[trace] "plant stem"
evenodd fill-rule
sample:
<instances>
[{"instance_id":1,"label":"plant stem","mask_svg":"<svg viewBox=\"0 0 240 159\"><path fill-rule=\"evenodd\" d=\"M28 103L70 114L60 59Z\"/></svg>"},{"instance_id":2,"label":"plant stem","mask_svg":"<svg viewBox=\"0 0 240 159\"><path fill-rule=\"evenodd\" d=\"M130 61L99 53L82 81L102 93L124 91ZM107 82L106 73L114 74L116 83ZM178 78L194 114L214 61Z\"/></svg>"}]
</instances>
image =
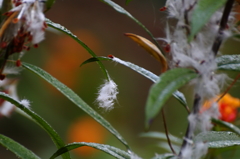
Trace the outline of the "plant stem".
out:
<instances>
[{"instance_id":1,"label":"plant stem","mask_svg":"<svg viewBox=\"0 0 240 159\"><path fill-rule=\"evenodd\" d=\"M190 141L192 140L195 127L195 125L191 124L191 121L189 121L189 122L186 133L185 134L183 142L178 156L179 158L180 159L182 158L182 153L185 148L190 144L191 144ZM193 111L192 109L191 115L197 115L199 112L201 104L201 97L197 94L195 94L193 106Z\"/></svg>"},{"instance_id":2,"label":"plant stem","mask_svg":"<svg viewBox=\"0 0 240 159\"><path fill-rule=\"evenodd\" d=\"M223 40L223 32L226 28L228 20L228 18L229 16L234 3L234 0L228 0L226 3L223 14L221 20L218 32L218 35L216 37L212 47L212 50L215 56L216 56Z\"/></svg>"},{"instance_id":3,"label":"plant stem","mask_svg":"<svg viewBox=\"0 0 240 159\"><path fill-rule=\"evenodd\" d=\"M170 140L167 126L166 121L164 110L163 108L161 111L161 112L163 120L165 133L167 138L168 144L170 148L173 153L173 154L177 154L176 153L173 148Z\"/></svg>"}]
</instances>

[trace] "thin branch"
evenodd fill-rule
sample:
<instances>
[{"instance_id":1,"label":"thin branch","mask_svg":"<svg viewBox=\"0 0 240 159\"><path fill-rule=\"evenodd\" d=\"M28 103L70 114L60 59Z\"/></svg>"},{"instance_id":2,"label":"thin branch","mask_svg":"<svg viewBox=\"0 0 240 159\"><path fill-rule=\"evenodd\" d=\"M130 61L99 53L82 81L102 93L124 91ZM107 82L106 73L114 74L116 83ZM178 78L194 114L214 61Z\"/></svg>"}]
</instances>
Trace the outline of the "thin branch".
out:
<instances>
[{"instance_id":1,"label":"thin branch","mask_svg":"<svg viewBox=\"0 0 240 159\"><path fill-rule=\"evenodd\" d=\"M180 159L181 159L182 155L182 152L187 146L188 145L192 143L188 142L192 140L194 131L195 125L192 125L191 122L189 122L186 133L185 134L184 139L182 144L181 149L178 156L179 158ZM199 112L201 104L201 97L197 94L195 94L193 106L193 109L191 113L193 115L197 115Z\"/></svg>"},{"instance_id":2,"label":"thin branch","mask_svg":"<svg viewBox=\"0 0 240 159\"><path fill-rule=\"evenodd\" d=\"M216 102L219 102L229 91L237 81L240 77L240 74L239 74L235 77L234 81L229 85L231 86L228 86L228 87L224 92L217 100Z\"/></svg>"},{"instance_id":3,"label":"thin branch","mask_svg":"<svg viewBox=\"0 0 240 159\"><path fill-rule=\"evenodd\" d=\"M171 142L171 140L170 140L167 126L165 116L164 110L162 108L161 112L163 120L165 133L166 135L168 144L170 148L174 155L175 153L176 155L176 153L173 148Z\"/></svg>"},{"instance_id":4,"label":"thin branch","mask_svg":"<svg viewBox=\"0 0 240 159\"><path fill-rule=\"evenodd\" d=\"M218 35L216 37L212 47L212 50L215 56L216 56L223 40L223 32L226 28L228 20L228 18L232 9L233 5L235 0L228 0L225 6L223 14L221 20L218 32Z\"/></svg>"}]
</instances>

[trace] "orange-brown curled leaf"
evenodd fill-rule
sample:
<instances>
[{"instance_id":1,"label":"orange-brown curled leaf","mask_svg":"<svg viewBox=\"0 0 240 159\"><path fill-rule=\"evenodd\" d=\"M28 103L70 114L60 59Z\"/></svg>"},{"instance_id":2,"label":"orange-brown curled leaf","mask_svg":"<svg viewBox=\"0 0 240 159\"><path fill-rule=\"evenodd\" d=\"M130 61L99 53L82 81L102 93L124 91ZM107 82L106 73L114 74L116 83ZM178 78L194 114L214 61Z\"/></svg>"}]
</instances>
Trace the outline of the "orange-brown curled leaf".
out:
<instances>
[{"instance_id":1,"label":"orange-brown curled leaf","mask_svg":"<svg viewBox=\"0 0 240 159\"><path fill-rule=\"evenodd\" d=\"M130 38L142 47L149 53L157 60L161 63L162 67L162 68L161 72L165 72L166 71L168 67L167 62L165 58L161 52L157 47L156 45L155 45L150 41L145 38L142 37L131 33L125 33L126 36Z\"/></svg>"}]
</instances>

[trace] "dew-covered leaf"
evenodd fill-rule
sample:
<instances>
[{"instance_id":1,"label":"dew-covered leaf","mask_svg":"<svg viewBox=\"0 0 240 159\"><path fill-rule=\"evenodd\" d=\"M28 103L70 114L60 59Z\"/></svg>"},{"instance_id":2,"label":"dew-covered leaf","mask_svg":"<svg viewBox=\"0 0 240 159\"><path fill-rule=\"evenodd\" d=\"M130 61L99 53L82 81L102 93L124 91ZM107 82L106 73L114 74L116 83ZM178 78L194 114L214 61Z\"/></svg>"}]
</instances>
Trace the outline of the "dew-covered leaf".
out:
<instances>
[{"instance_id":1,"label":"dew-covered leaf","mask_svg":"<svg viewBox=\"0 0 240 159\"><path fill-rule=\"evenodd\" d=\"M161 132L156 132L150 131L152 132L142 133L141 132L140 137L153 138L163 140L167 140L166 134ZM177 137L174 136L170 134L168 134L170 139L172 143L181 144L182 142L182 140Z\"/></svg>"},{"instance_id":2,"label":"dew-covered leaf","mask_svg":"<svg viewBox=\"0 0 240 159\"><path fill-rule=\"evenodd\" d=\"M178 159L176 158L178 157L174 158L175 156L176 155L172 154L166 153L168 154L156 154L156 156L151 159Z\"/></svg>"},{"instance_id":3,"label":"dew-covered leaf","mask_svg":"<svg viewBox=\"0 0 240 159\"><path fill-rule=\"evenodd\" d=\"M227 2L227 0L199 0L196 5L194 9L192 14L190 27L191 27L189 39L191 41L194 37L202 28L209 20L213 14Z\"/></svg>"},{"instance_id":4,"label":"dew-covered leaf","mask_svg":"<svg viewBox=\"0 0 240 159\"><path fill-rule=\"evenodd\" d=\"M221 70L236 71L240 71L240 55L225 55L218 57L216 60L216 61L218 65L218 69Z\"/></svg>"},{"instance_id":5,"label":"dew-covered leaf","mask_svg":"<svg viewBox=\"0 0 240 159\"><path fill-rule=\"evenodd\" d=\"M26 113L27 117L28 117L42 127L49 135L55 144L57 148L63 147L65 144L56 131L42 118L39 115L34 112L29 108L25 106L18 101L13 98L7 94L3 92L0 92L0 98L5 100L9 102L17 107L22 111L25 113ZM62 158L65 159L70 159L70 157L69 153L62 155Z\"/></svg>"},{"instance_id":6,"label":"dew-covered leaf","mask_svg":"<svg viewBox=\"0 0 240 159\"><path fill-rule=\"evenodd\" d=\"M50 159L53 159L64 153L68 152L77 148L84 146L88 146L102 151L118 159L131 159L130 154L122 150L112 146L108 145L101 144L95 143L80 142L76 142L67 145L61 148L56 152L52 155Z\"/></svg>"},{"instance_id":7,"label":"dew-covered leaf","mask_svg":"<svg viewBox=\"0 0 240 159\"><path fill-rule=\"evenodd\" d=\"M4 146L7 150L9 150L15 154L18 158L25 159L39 159L41 158L36 155L31 151L17 142L8 137L4 136L5 135L0 134L0 145Z\"/></svg>"},{"instance_id":8,"label":"dew-covered leaf","mask_svg":"<svg viewBox=\"0 0 240 159\"><path fill-rule=\"evenodd\" d=\"M202 142L207 143L209 148L221 148L225 147L234 146L240 145L240 136L239 136L232 132L222 131L209 131L207 132L203 132L194 137L194 142Z\"/></svg>"},{"instance_id":9,"label":"dew-covered leaf","mask_svg":"<svg viewBox=\"0 0 240 159\"><path fill-rule=\"evenodd\" d=\"M43 79L45 80L53 86L59 91L66 97L81 109L89 115L103 126L111 133L128 148L129 148L128 144L127 143L123 137L112 127L112 125L99 114L94 110L85 102L74 92L72 90L45 71L38 67L30 64L24 63L22 63L22 66L28 70L29 70L39 76Z\"/></svg>"},{"instance_id":10,"label":"dew-covered leaf","mask_svg":"<svg viewBox=\"0 0 240 159\"><path fill-rule=\"evenodd\" d=\"M217 119L213 118L212 121L214 123L224 127L239 135L240 137L240 129L236 126L231 123L227 122Z\"/></svg>"},{"instance_id":11,"label":"dew-covered leaf","mask_svg":"<svg viewBox=\"0 0 240 159\"><path fill-rule=\"evenodd\" d=\"M182 68L177 68L168 71L162 74L157 82L151 87L147 101L145 112L145 116L146 116L145 122L146 128L148 128L151 121L158 114L162 107L165 103L177 89L178 89L194 78L198 76L193 70Z\"/></svg>"}]
</instances>

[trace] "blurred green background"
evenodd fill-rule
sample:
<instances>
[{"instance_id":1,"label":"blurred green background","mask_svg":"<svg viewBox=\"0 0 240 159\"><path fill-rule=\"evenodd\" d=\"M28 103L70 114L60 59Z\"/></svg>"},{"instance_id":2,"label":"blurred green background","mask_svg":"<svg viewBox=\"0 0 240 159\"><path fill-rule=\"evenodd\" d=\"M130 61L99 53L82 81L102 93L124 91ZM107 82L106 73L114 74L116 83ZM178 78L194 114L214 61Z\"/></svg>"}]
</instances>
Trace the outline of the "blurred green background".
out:
<instances>
[{"instance_id":1,"label":"blurred green background","mask_svg":"<svg viewBox=\"0 0 240 159\"><path fill-rule=\"evenodd\" d=\"M46 34L46 39L40 44L38 49L32 48L21 60L36 65L44 69L69 87L73 90L94 109L98 111L101 115L111 123L127 141L135 153L144 158L151 158L157 153L165 152L156 145L159 141L155 139L142 138L138 135L144 131L144 110L149 88L153 84L150 80L121 65L110 62L104 62L113 80L117 83L119 90L118 100L113 110L109 112L99 109L95 101L97 94L98 87L104 82L104 77L96 62L79 67L81 63L91 56L78 44L67 36L54 31L49 28ZM117 12L107 5L97 0L57 0L51 10L46 13L46 17L57 23L61 24L69 29L91 48L98 56L106 56L111 54L124 60L129 61L145 68L158 75L160 72L160 64L140 47L131 40L123 35L126 33L133 33L150 39L147 33L139 26L129 18ZM68 100L50 85L38 77L27 70L23 70L19 78L18 93L20 100L25 98L31 101L31 108L48 122L61 136L68 143L73 142L74 139L82 141L96 137L97 142L108 144L124 149L124 146L108 132L103 130L99 125L95 123L80 109ZM0 133L12 138L31 150L44 159L49 158L56 150L55 146L48 135L37 125L31 121L14 112L10 118L0 118ZM163 37L166 20L166 13L160 12L158 9L164 6L164 0L134 0L125 6L125 0L115 0L115 2L122 6L147 27L152 32L155 37ZM182 137L185 133L187 122L185 109L178 104L173 97L165 106L165 110L170 133L177 136ZM72 153L73 158L107 159L114 158L99 151L84 150L80 152ZM150 131L163 131L163 125L160 114L152 124ZM3 147L0 147L0 159L15 159L17 157ZM188 92L187 99L191 101L189 89L183 87L182 92ZM228 47L236 46L235 41L230 41ZM238 87L233 87L232 92L236 91Z\"/></svg>"}]
</instances>

